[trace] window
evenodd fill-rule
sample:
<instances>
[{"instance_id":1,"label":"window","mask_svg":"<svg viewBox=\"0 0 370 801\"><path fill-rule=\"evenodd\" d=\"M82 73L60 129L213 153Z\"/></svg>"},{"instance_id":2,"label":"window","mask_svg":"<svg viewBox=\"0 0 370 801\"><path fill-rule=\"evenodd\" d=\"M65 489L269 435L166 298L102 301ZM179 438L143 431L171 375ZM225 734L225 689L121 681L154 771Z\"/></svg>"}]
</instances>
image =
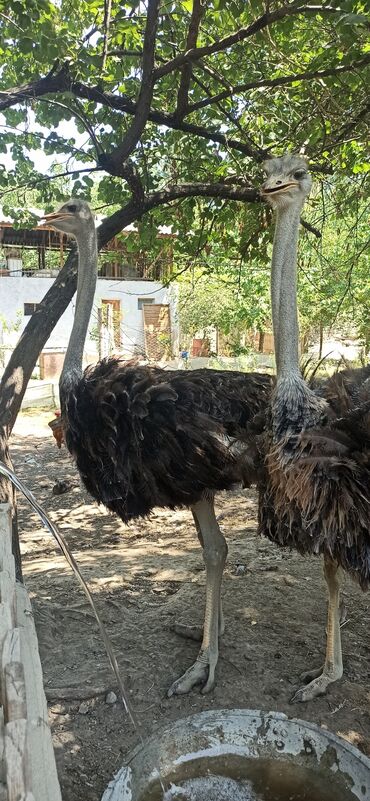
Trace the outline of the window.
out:
<instances>
[{"instance_id":1,"label":"window","mask_svg":"<svg viewBox=\"0 0 370 801\"><path fill-rule=\"evenodd\" d=\"M30 316L39 308L41 304L40 303L28 302L29 303L24 303L24 316Z\"/></svg>"},{"instance_id":2,"label":"window","mask_svg":"<svg viewBox=\"0 0 370 801\"><path fill-rule=\"evenodd\" d=\"M138 310L142 310L144 304L152 304L156 301L155 300L154 298L144 297L146 298L138 298Z\"/></svg>"}]
</instances>

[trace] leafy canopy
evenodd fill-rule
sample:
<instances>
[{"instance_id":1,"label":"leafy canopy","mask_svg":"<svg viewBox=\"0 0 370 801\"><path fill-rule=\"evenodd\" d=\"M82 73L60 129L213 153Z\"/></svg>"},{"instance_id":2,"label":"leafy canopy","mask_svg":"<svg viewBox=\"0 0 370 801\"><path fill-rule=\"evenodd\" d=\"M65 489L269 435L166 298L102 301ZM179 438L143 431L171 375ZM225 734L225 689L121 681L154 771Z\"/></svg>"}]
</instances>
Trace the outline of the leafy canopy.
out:
<instances>
[{"instance_id":1,"label":"leafy canopy","mask_svg":"<svg viewBox=\"0 0 370 801\"><path fill-rule=\"evenodd\" d=\"M175 234L175 275L200 262L202 274L221 273L238 294L237 314L258 324L268 305L267 282L258 280L266 264L271 240L271 218L258 199L262 159L289 150L306 152L314 172L317 189L307 216L324 233L322 248L312 235L304 235L302 256L301 315L304 325L332 324L337 310L351 316L366 338L369 318L365 288L365 186L370 165L366 153L370 49L368 38L370 24L364 0L308 3L272 1L267 5L261 0L216 0L202 4L197 0L108 3L103 0L10 0L0 15L0 154L11 154L15 168L0 168L0 200L6 212L17 206L19 224L26 220L29 187L36 194L35 205L50 209L69 193L89 198L109 219L103 234L108 238L128 221L139 220L141 247L155 253L159 246L156 236L158 224L171 224Z\"/></svg>"}]
</instances>

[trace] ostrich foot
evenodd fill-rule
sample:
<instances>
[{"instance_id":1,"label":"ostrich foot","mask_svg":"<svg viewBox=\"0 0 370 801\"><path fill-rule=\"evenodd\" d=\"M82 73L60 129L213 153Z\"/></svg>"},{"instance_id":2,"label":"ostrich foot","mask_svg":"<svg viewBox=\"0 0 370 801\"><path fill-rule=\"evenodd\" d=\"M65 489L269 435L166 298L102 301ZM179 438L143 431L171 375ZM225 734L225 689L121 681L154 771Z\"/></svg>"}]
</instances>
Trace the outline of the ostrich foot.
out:
<instances>
[{"instance_id":1,"label":"ostrich foot","mask_svg":"<svg viewBox=\"0 0 370 801\"><path fill-rule=\"evenodd\" d=\"M291 699L290 703L306 702L312 700L316 697L325 694L329 685L341 678L343 671L338 667L333 666L330 670L324 667L323 670L307 672L305 675L307 680L308 678L313 677L311 681L305 686L301 688L295 693Z\"/></svg>"},{"instance_id":2,"label":"ostrich foot","mask_svg":"<svg viewBox=\"0 0 370 801\"><path fill-rule=\"evenodd\" d=\"M193 665L178 679L172 684L167 693L168 698L174 695L181 695L189 693L191 689L198 685L203 685L201 690L202 694L206 694L213 689L215 682L215 670L217 662L217 654L213 655L209 648L204 651L201 651Z\"/></svg>"}]
</instances>

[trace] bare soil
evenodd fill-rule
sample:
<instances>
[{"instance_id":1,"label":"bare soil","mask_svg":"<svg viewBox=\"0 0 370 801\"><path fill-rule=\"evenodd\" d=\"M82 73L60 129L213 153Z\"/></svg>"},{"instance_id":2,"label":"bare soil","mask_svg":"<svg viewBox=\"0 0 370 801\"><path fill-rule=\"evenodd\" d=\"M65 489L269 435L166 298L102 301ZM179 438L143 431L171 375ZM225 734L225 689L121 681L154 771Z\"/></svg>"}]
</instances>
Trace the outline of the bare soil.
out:
<instances>
[{"instance_id":1,"label":"bare soil","mask_svg":"<svg viewBox=\"0 0 370 801\"><path fill-rule=\"evenodd\" d=\"M184 697L167 699L165 690L196 658L198 643L182 639L170 630L174 621L202 624L205 572L191 516L187 510L155 510L149 519L137 521L128 527L90 500L65 449L58 451L46 423L54 414L41 412L20 415L12 441L12 454L17 472L64 533L88 581L116 650L119 664L145 735L175 719L210 708L246 707L280 711L323 725L357 745L365 753L370 755L370 648L369 597L345 578L343 594L347 615L342 631L344 659L344 678L331 687L327 695L304 705L289 703L299 684L299 673L324 661L326 594L321 562L279 549L256 535L256 493L252 490L219 493L216 510L230 548L223 592L227 628L222 641L215 691L204 697L196 690ZM114 773L122 766L138 738L120 703L107 704L105 695L116 688L94 618L70 569L29 505L20 497L19 514L25 580L33 602L58 767L64 801L98 801ZM55 482L68 479L74 486L61 496L51 494Z\"/></svg>"}]
</instances>

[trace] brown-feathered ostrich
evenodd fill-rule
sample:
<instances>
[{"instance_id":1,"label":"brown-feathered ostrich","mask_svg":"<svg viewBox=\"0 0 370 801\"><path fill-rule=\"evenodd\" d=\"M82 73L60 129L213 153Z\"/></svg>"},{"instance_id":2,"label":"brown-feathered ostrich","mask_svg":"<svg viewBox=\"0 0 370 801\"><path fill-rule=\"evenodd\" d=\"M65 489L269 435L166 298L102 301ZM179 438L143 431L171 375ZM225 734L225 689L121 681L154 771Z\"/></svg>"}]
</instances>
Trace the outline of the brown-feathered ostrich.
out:
<instances>
[{"instance_id":1,"label":"brown-feathered ostrich","mask_svg":"<svg viewBox=\"0 0 370 801\"><path fill-rule=\"evenodd\" d=\"M169 695L185 693L198 683L203 685L202 692L208 692L213 686L218 654L218 636L223 630L220 588L228 548L215 517L213 495L216 490L228 489L236 482L250 483L254 475L243 472L238 457L238 438L253 415L267 406L273 380L267 375L207 370L169 371L110 358L82 372L83 351L94 297L97 275L97 244L94 220L88 204L80 200L70 200L55 213L46 216L47 223L77 239L79 259L75 318L60 380L60 395L62 418L66 444L74 458L84 484L93 497L125 521L147 515L154 506L169 507L187 506L191 508L203 550L206 572L206 605L202 644L197 660L170 688Z\"/></svg>"},{"instance_id":2,"label":"brown-feathered ostrich","mask_svg":"<svg viewBox=\"0 0 370 801\"><path fill-rule=\"evenodd\" d=\"M325 692L329 684L343 676L339 612L339 567L343 567L365 590L370 582L370 386L369 369L339 373L313 391L302 379L299 369L299 336L297 312L296 281L297 248L300 213L312 185L306 162L297 155L271 159L264 165L268 175L261 192L276 212L276 224L272 260L271 291L277 374L277 381L271 402L267 432L261 439L261 451L264 463L264 477L260 485L259 523L261 532L279 545L292 547L303 553L324 555L324 571L329 594L326 653L324 667L306 674L309 684L298 691L292 700L305 701Z\"/></svg>"}]
</instances>

